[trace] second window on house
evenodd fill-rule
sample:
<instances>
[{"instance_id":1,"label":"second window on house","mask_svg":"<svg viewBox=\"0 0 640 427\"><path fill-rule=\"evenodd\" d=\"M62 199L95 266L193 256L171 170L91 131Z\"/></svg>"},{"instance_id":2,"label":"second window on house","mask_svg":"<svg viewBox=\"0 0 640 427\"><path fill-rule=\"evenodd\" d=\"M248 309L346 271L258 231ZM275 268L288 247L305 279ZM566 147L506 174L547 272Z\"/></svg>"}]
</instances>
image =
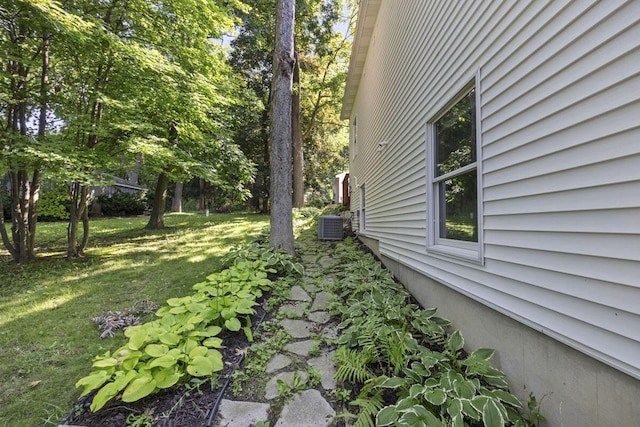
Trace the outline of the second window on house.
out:
<instances>
[{"instance_id":1,"label":"second window on house","mask_svg":"<svg viewBox=\"0 0 640 427\"><path fill-rule=\"evenodd\" d=\"M430 223L429 246L433 249L443 248L445 252L452 252L446 248L460 249L455 254L466 255L460 251L472 251L468 254L473 258L478 258L479 227L478 190L477 134L476 89L475 84L471 84L450 103L448 108L429 122L427 128L429 173L429 217Z\"/></svg>"}]
</instances>

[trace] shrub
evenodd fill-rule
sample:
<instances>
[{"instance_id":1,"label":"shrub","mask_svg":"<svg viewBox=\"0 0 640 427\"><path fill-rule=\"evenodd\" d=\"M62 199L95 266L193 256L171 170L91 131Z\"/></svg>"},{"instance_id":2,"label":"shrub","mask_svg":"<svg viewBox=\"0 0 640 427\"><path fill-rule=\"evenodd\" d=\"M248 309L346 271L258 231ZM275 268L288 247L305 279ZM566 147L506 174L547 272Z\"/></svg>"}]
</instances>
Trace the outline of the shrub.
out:
<instances>
[{"instance_id":1,"label":"shrub","mask_svg":"<svg viewBox=\"0 0 640 427\"><path fill-rule=\"evenodd\" d=\"M100 204L102 212L105 216L119 216L142 215L148 207L147 200L145 192L139 192L134 194L121 192L118 191L111 194L98 195L97 202Z\"/></svg>"},{"instance_id":2,"label":"shrub","mask_svg":"<svg viewBox=\"0 0 640 427\"><path fill-rule=\"evenodd\" d=\"M67 186L60 186L53 188L45 188L41 189L40 197L38 203L38 211L39 219L45 221L50 220L61 220L69 218L69 196Z\"/></svg>"},{"instance_id":3,"label":"shrub","mask_svg":"<svg viewBox=\"0 0 640 427\"><path fill-rule=\"evenodd\" d=\"M38 203L38 219L41 221L53 221L67 219L69 218L69 212L68 208L69 202L69 198L66 186L62 186L58 188L41 188ZM3 191L2 195L3 210L4 220L11 220L11 197L9 193Z\"/></svg>"}]
</instances>

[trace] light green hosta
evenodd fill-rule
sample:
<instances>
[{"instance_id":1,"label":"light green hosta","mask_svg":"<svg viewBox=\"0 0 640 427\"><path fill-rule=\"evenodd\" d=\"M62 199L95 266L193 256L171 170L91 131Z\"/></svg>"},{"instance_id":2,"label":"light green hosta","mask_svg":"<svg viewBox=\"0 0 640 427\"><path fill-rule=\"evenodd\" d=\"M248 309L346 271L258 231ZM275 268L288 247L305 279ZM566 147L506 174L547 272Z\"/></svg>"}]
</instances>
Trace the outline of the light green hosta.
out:
<instances>
[{"instance_id":1,"label":"light green hosta","mask_svg":"<svg viewBox=\"0 0 640 427\"><path fill-rule=\"evenodd\" d=\"M124 333L129 339L127 344L113 352L96 357L93 363L93 372L76 382L76 387L83 387L82 395L98 390L92 401L90 409L96 411L103 407L109 400L119 395L124 402L136 401L159 390L171 387L183 379L190 377L208 377L224 368L222 356L218 350L222 345L222 341L217 335L224 329L232 331L243 329L250 341L251 335L249 316L255 313L256 300L273 284L267 277L268 272L275 273L268 261L242 261L219 273L212 274L203 282L194 285L195 294L186 297L169 299L166 306L156 312L160 319L141 325L130 327ZM241 322L240 317L245 318L245 326Z\"/></svg>"}]
</instances>

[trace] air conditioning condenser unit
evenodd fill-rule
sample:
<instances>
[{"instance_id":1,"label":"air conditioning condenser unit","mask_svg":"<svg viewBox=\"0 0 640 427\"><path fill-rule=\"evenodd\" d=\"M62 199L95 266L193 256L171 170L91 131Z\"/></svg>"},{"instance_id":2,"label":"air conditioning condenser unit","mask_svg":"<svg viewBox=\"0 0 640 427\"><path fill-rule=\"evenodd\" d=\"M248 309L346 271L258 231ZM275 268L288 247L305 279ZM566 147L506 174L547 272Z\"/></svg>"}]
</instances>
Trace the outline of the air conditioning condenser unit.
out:
<instances>
[{"instance_id":1,"label":"air conditioning condenser unit","mask_svg":"<svg viewBox=\"0 0 640 427\"><path fill-rule=\"evenodd\" d=\"M343 219L341 216L333 215L323 215L325 216L320 216L318 226L318 238L321 240L341 240L344 238L343 229Z\"/></svg>"}]
</instances>

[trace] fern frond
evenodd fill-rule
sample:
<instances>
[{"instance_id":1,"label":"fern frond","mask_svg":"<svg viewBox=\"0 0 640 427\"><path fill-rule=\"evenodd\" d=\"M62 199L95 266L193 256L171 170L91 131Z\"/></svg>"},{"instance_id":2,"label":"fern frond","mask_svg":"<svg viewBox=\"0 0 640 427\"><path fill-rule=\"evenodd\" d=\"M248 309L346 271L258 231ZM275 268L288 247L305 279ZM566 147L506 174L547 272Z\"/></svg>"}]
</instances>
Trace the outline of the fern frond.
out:
<instances>
[{"instance_id":1,"label":"fern frond","mask_svg":"<svg viewBox=\"0 0 640 427\"><path fill-rule=\"evenodd\" d=\"M375 376L368 367L368 364L375 360L373 355L368 352L353 350L346 347L339 347L336 351L335 356L335 360L337 367L335 378L338 382L363 383Z\"/></svg>"},{"instance_id":2,"label":"fern frond","mask_svg":"<svg viewBox=\"0 0 640 427\"><path fill-rule=\"evenodd\" d=\"M358 398L349 404L360 408L357 419L353 425L353 427L375 427L375 415L381 410L384 405L382 393L379 389L376 393L370 396L363 396L362 392Z\"/></svg>"}]
</instances>

